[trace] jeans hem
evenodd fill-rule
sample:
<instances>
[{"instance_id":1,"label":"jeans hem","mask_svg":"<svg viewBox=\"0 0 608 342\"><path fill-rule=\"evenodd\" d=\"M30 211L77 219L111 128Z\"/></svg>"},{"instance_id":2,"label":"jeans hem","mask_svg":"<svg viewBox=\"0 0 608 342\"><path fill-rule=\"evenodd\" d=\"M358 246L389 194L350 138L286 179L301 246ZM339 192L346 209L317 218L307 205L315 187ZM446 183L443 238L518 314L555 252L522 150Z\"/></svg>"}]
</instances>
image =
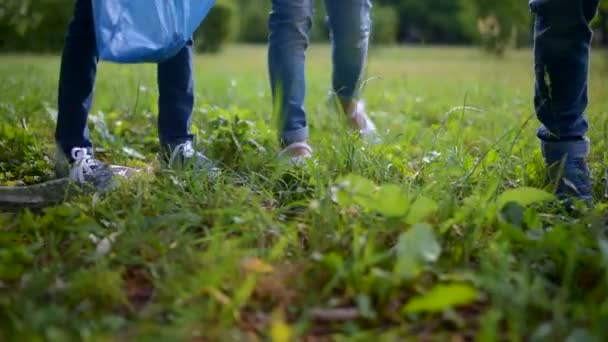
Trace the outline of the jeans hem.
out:
<instances>
[{"instance_id":1,"label":"jeans hem","mask_svg":"<svg viewBox=\"0 0 608 342\"><path fill-rule=\"evenodd\" d=\"M179 145L187 142L188 141L194 141L194 136L190 135L185 137L179 138L160 138L159 141L161 147L167 147L174 148Z\"/></svg>"},{"instance_id":2,"label":"jeans hem","mask_svg":"<svg viewBox=\"0 0 608 342\"><path fill-rule=\"evenodd\" d=\"M285 146L298 142L301 142L307 140L309 136L309 131L308 127L304 127L299 129L283 132L280 138L281 144Z\"/></svg>"},{"instance_id":3,"label":"jeans hem","mask_svg":"<svg viewBox=\"0 0 608 342\"><path fill-rule=\"evenodd\" d=\"M590 141L588 138L584 138L584 140L576 141L551 142L543 141L541 139L541 149L546 161L550 163L557 162L565 157L569 159L576 158L585 158L588 156L590 148Z\"/></svg>"}]
</instances>

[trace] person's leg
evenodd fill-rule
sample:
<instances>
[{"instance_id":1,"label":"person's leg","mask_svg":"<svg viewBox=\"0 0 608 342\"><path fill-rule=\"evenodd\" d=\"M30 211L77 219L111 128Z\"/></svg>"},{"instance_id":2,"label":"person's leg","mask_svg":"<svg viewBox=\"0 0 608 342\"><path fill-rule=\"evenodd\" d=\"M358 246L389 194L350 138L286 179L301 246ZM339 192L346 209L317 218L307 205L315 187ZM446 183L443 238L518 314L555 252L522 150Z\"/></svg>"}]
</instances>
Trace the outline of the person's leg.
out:
<instances>
[{"instance_id":1,"label":"person's leg","mask_svg":"<svg viewBox=\"0 0 608 342\"><path fill-rule=\"evenodd\" d=\"M584 115L588 103L587 92L587 84L590 48L592 33L589 24L597 10L598 0L530 0L530 6L536 17L535 22L534 48L536 81L534 102L537 115L542 124L537 133L546 163L551 166L553 181L559 181L558 194L564 196L573 195L586 200L591 198L591 181L585 159L589 151L589 141L585 136L588 129L588 123Z\"/></svg>"},{"instance_id":2,"label":"person's leg","mask_svg":"<svg viewBox=\"0 0 608 342\"><path fill-rule=\"evenodd\" d=\"M371 136L375 134L377 128L365 112L364 104L358 97L367 57L369 42L371 22L370 14L372 5L370 0L325 0L325 4L328 15L332 44L332 56L333 66L332 89L334 94L337 98L342 111L350 117L353 126L357 128L362 136Z\"/></svg>"},{"instance_id":3,"label":"person's leg","mask_svg":"<svg viewBox=\"0 0 608 342\"><path fill-rule=\"evenodd\" d=\"M92 101L98 61L91 0L76 0L74 15L68 27L62 58L58 94L58 115L55 136L61 154L56 161L56 176L61 177L68 177L72 180L83 184L87 184L98 190L104 190L112 187L114 171L106 165L93 157L93 150L88 131L87 120Z\"/></svg>"},{"instance_id":4,"label":"person's leg","mask_svg":"<svg viewBox=\"0 0 608 342\"><path fill-rule=\"evenodd\" d=\"M328 15L332 44L332 53L333 69L332 82L333 90L343 105L345 112L350 113L354 111L361 81L367 57L371 23L370 13L371 9L371 0L325 0L325 4Z\"/></svg>"},{"instance_id":5,"label":"person's leg","mask_svg":"<svg viewBox=\"0 0 608 342\"><path fill-rule=\"evenodd\" d=\"M313 0L272 0L272 10L269 20L269 48L268 61L275 113L279 114L280 121L279 126L281 144L285 146L306 140L309 134L307 124L304 103L306 89L305 78L305 54L309 41L309 33L312 25L313 5Z\"/></svg>"},{"instance_id":6,"label":"person's leg","mask_svg":"<svg viewBox=\"0 0 608 342\"><path fill-rule=\"evenodd\" d=\"M166 61L158 65L158 70L157 75L159 91L159 110L158 127L161 146L173 148L178 145L192 140L193 137L190 133L190 126L194 103L193 57L192 41L190 41L177 55Z\"/></svg>"},{"instance_id":7,"label":"person's leg","mask_svg":"<svg viewBox=\"0 0 608 342\"><path fill-rule=\"evenodd\" d=\"M190 132L191 121L194 105L193 43L191 39L175 56L158 65L157 78L159 90L159 110L158 127L162 161L169 167L173 169L178 169L188 166L192 166L197 170L204 170L210 178L215 178L219 173L219 169L215 163L210 160L202 153L195 150L192 142L193 136Z\"/></svg>"},{"instance_id":8,"label":"person's leg","mask_svg":"<svg viewBox=\"0 0 608 342\"><path fill-rule=\"evenodd\" d=\"M58 96L58 115L55 135L57 143L68 158L72 159L71 152L73 148L86 148L92 155L92 144L89 138L87 123L88 114L92 103L94 85L96 74L98 59L94 29L91 0L77 0L75 6L73 18L68 28L62 57Z\"/></svg>"}]
</instances>

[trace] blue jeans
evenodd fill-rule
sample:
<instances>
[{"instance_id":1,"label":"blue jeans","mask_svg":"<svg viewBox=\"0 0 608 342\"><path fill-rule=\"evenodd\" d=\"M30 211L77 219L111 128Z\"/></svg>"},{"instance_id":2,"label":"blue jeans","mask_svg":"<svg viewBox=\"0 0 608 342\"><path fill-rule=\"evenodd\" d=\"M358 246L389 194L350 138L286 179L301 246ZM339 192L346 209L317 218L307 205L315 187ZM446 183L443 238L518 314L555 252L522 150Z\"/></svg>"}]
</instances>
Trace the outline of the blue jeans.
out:
<instances>
[{"instance_id":1,"label":"blue jeans","mask_svg":"<svg viewBox=\"0 0 608 342\"><path fill-rule=\"evenodd\" d=\"M536 85L535 83L535 107L537 115L542 125L536 134L544 142L556 142L583 141L588 128L588 122L584 115L588 102L587 94L590 47L592 32L589 25L596 13L599 0L530 0L530 7L536 18L535 23L534 46Z\"/></svg>"},{"instance_id":2,"label":"blue jeans","mask_svg":"<svg viewBox=\"0 0 608 342\"><path fill-rule=\"evenodd\" d=\"M68 29L62 59L59 84L58 107L58 116L56 130L56 140L66 155L70 157L70 152L73 147L85 147L92 150L92 144L90 140L87 125L87 119L93 99L93 92L97 69L98 57L93 20L91 0L76 0L74 15ZM159 113L158 126L161 145L166 146L173 146L192 139L189 129L194 100L192 50L192 41L174 57L158 65L157 77L159 89Z\"/></svg>"},{"instance_id":3,"label":"blue jeans","mask_svg":"<svg viewBox=\"0 0 608 342\"><path fill-rule=\"evenodd\" d=\"M306 88L305 75L305 52L308 46L313 14L313 0L272 0L272 10L269 21L269 67L275 110L280 116L280 137L282 144L287 145L296 142L306 140L309 134L304 106ZM357 98L367 54L371 20L370 16L371 0L325 0L331 34L333 66L333 91L343 101Z\"/></svg>"}]
</instances>

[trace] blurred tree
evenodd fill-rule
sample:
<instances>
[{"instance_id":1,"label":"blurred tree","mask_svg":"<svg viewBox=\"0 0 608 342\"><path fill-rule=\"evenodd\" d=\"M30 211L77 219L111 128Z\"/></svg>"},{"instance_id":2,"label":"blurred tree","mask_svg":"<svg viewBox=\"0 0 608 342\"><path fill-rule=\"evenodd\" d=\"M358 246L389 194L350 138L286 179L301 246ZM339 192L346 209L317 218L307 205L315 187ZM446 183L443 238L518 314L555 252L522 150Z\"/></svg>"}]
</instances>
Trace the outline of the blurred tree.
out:
<instances>
[{"instance_id":1,"label":"blurred tree","mask_svg":"<svg viewBox=\"0 0 608 342\"><path fill-rule=\"evenodd\" d=\"M267 42L268 38L268 17L270 10L270 1L248 0L239 0L239 19L240 25L239 40L244 42L261 43Z\"/></svg>"},{"instance_id":2,"label":"blurred tree","mask_svg":"<svg viewBox=\"0 0 608 342\"><path fill-rule=\"evenodd\" d=\"M372 43L383 45L392 44L396 42L398 37L399 15L396 9L392 6L382 5L384 6L374 6L372 13L373 21L372 32Z\"/></svg>"},{"instance_id":3,"label":"blurred tree","mask_svg":"<svg viewBox=\"0 0 608 342\"><path fill-rule=\"evenodd\" d=\"M372 0L375 7L374 12L375 26L374 41L381 39L377 35L381 33L383 37L388 37L395 31L398 40L404 42L442 44L470 44L475 42L481 44L490 51L500 54L508 47L514 44L529 46L531 27L531 19L526 0ZM72 12L74 0L0 0L0 50L42 52L59 51L63 44L64 33ZM224 41L235 38L243 42L266 43L268 38L268 18L271 0L230 0L237 5L230 17L231 24L225 26L223 20L210 19L203 30L209 33L198 48L211 51L210 41L217 37ZM326 41L328 37L323 0L315 0L315 16L311 37L311 41ZM608 47L608 0L601 0L600 12L593 23L598 33L596 41ZM397 20L385 10L385 6L391 6L397 13ZM196 33L200 41L202 32ZM218 6L222 6L222 0L218 0ZM236 30L238 35L231 34Z\"/></svg>"},{"instance_id":4,"label":"blurred tree","mask_svg":"<svg viewBox=\"0 0 608 342\"><path fill-rule=\"evenodd\" d=\"M195 34L195 44L197 52L205 52L214 53L219 52L222 46L232 38L237 31L237 27L238 22L236 17L237 13L237 6L234 0L217 0L215 5L211 10L209 14L201 26Z\"/></svg>"},{"instance_id":5,"label":"blurred tree","mask_svg":"<svg viewBox=\"0 0 608 342\"><path fill-rule=\"evenodd\" d=\"M474 32L476 26L477 32L477 39L487 50L498 55L502 55L508 47L517 45L522 39L522 37L528 37L531 29L531 16L527 1L515 0L465 0L461 3L464 5L462 15L463 25L468 26L469 32Z\"/></svg>"},{"instance_id":6,"label":"blurred tree","mask_svg":"<svg viewBox=\"0 0 608 342\"><path fill-rule=\"evenodd\" d=\"M6 27L12 27L15 33L25 34L29 29L38 25L42 18L42 14L39 10L37 11L33 8L31 0L3 0L0 4L0 25Z\"/></svg>"},{"instance_id":7,"label":"blurred tree","mask_svg":"<svg viewBox=\"0 0 608 342\"><path fill-rule=\"evenodd\" d=\"M599 43L603 46L608 47L608 0L601 0L599 9L598 14L594 21L593 25L597 30L599 34L599 40L598 38Z\"/></svg>"},{"instance_id":8,"label":"blurred tree","mask_svg":"<svg viewBox=\"0 0 608 342\"><path fill-rule=\"evenodd\" d=\"M5 50L13 50L39 52L47 52L56 51L62 47L65 30L73 9L73 0L2 0L0 3L0 49Z\"/></svg>"}]
</instances>

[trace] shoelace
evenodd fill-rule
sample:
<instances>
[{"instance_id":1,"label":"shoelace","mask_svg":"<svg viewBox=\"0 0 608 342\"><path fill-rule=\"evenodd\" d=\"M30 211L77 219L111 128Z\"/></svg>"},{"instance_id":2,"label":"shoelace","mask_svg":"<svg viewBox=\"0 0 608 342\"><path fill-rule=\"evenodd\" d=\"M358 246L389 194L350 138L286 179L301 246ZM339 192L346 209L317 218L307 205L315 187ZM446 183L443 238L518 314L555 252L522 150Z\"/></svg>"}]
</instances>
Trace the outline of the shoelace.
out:
<instances>
[{"instance_id":1,"label":"shoelace","mask_svg":"<svg viewBox=\"0 0 608 342\"><path fill-rule=\"evenodd\" d=\"M187 142L177 145L174 149L169 160L169 165L173 165L177 157L180 152L182 156L187 159L193 157L196 152L193 147L191 141L187 141Z\"/></svg>"},{"instance_id":2,"label":"shoelace","mask_svg":"<svg viewBox=\"0 0 608 342\"><path fill-rule=\"evenodd\" d=\"M70 177L72 180L76 180L80 182L85 182L85 175L92 173L93 171L92 167L96 165L95 159L91 156L86 148L80 148L78 147L71 150L71 156L73 160L73 165L70 172Z\"/></svg>"}]
</instances>

